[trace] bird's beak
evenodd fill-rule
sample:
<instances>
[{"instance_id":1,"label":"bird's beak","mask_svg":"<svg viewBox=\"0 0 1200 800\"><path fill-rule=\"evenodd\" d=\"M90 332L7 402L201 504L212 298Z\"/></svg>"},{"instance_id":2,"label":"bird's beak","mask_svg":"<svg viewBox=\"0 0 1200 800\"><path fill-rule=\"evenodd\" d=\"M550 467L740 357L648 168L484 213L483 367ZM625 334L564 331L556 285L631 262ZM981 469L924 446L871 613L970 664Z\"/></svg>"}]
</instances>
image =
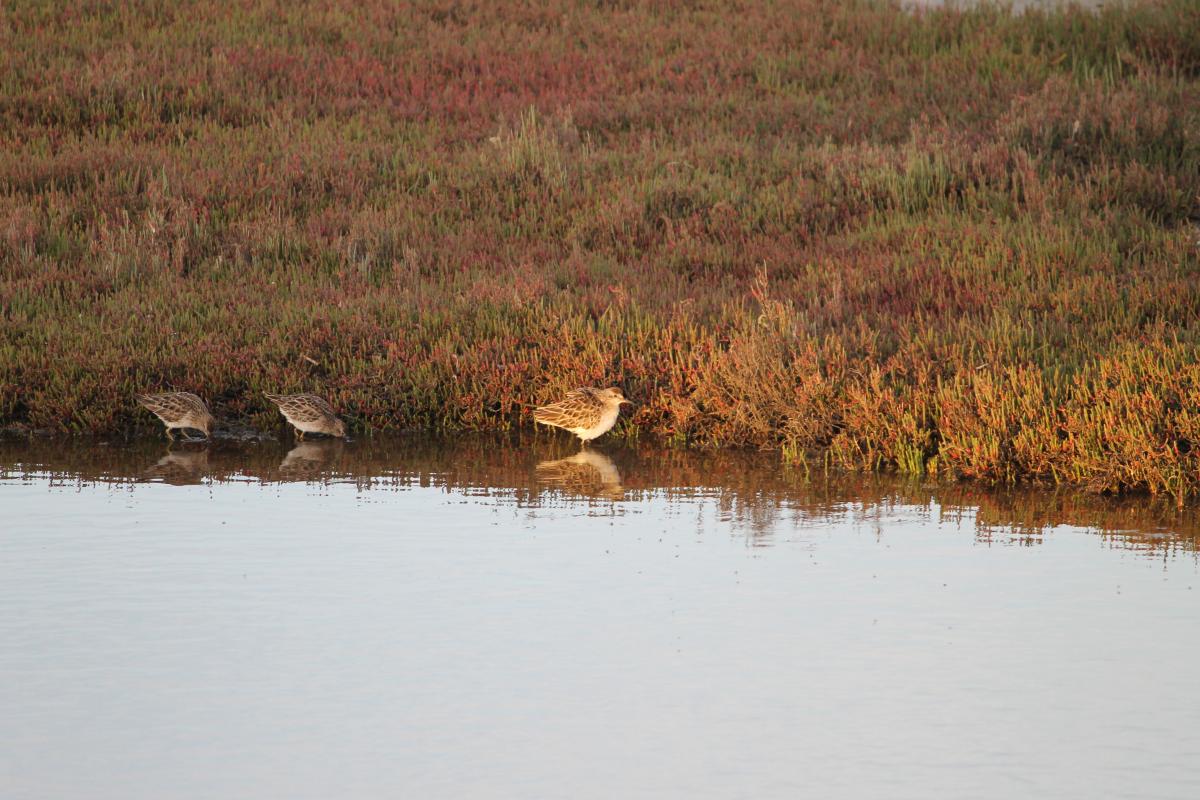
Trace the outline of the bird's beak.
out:
<instances>
[{"instance_id":1,"label":"bird's beak","mask_svg":"<svg viewBox=\"0 0 1200 800\"><path fill-rule=\"evenodd\" d=\"M623 398L620 402L619 404L625 404L634 405L633 401L626 399Z\"/></svg>"}]
</instances>

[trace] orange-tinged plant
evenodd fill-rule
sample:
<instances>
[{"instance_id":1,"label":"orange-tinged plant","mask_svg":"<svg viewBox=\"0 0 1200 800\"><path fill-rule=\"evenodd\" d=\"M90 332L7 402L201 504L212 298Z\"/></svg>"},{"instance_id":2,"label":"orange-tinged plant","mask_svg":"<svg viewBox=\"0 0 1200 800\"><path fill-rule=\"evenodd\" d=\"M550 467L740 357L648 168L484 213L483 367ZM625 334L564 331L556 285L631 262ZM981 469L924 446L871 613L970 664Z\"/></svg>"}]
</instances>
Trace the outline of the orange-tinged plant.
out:
<instances>
[{"instance_id":1,"label":"orange-tinged plant","mask_svg":"<svg viewBox=\"0 0 1200 800\"><path fill-rule=\"evenodd\" d=\"M1183 501L1198 487L1195 375L1200 313L1200 12L1187 0L1013 13L993 6L907 11L888 3L799 0L774 4L483 4L466 11L453 4L125 3L95 5L17 3L6 11L0 63L0 424L19 430L114 431L141 424L132 393L171 388L204 395L218 415L266 427L280 424L261 392L318 391L359 429L506 429L529 424L527 408L577 384L620 385L640 404L616 435L656 434L680 443L772 449L806 463L1009 481L1081 484L1103 492L1147 490Z\"/></svg>"}]
</instances>

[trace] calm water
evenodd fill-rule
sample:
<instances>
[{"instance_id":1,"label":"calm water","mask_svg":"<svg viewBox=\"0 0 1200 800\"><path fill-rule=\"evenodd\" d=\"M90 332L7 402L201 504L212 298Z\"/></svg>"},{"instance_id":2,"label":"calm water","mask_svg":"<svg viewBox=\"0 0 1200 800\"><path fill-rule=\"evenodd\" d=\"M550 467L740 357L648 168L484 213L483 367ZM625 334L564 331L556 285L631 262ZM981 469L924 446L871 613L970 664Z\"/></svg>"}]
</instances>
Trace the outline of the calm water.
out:
<instances>
[{"instance_id":1,"label":"calm water","mask_svg":"<svg viewBox=\"0 0 1200 800\"><path fill-rule=\"evenodd\" d=\"M518 445L476 440L446 444L374 441L166 448L161 442L0 444L0 784L4 798L526 798L1200 797L1200 584L1196 514L1156 503L848 478L804 480L767 456L711 456L610 444L579 458L562 439L540 438Z\"/></svg>"}]
</instances>

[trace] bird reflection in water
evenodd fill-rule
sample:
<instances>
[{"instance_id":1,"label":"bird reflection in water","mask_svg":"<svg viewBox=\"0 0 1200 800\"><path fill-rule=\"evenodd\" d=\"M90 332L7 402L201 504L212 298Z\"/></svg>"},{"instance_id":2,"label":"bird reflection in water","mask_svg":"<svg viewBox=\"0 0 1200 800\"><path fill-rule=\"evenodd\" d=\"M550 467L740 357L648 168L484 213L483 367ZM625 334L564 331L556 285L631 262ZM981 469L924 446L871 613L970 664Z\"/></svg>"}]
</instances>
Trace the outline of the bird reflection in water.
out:
<instances>
[{"instance_id":1,"label":"bird reflection in water","mask_svg":"<svg viewBox=\"0 0 1200 800\"><path fill-rule=\"evenodd\" d=\"M340 439L318 439L316 440L304 440L288 451L278 468L281 474L290 478L319 475L344 449L344 441Z\"/></svg>"},{"instance_id":2,"label":"bird reflection in water","mask_svg":"<svg viewBox=\"0 0 1200 800\"><path fill-rule=\"evenodd\" d=\"M535 472L539 483L571 493L591 497L603 497L611 499L621 499L624 494L621 475L614 462L604 454L591 449L586 449L566 458L542 461L536 467Z\"/></svg>"},{"instance_id":3,"label":"bird reflection in water","mask_svg":"<svg viewBox=\"0 0 1200 800\"><path fill-rule=\"evenodd\" d=\"M156 463L145 470L143 477L148 480L159 480L166 483L176 485L199 484L209 471L209 451L207 447L186 447L171 447Z\"/></svg>"}]
</instances>

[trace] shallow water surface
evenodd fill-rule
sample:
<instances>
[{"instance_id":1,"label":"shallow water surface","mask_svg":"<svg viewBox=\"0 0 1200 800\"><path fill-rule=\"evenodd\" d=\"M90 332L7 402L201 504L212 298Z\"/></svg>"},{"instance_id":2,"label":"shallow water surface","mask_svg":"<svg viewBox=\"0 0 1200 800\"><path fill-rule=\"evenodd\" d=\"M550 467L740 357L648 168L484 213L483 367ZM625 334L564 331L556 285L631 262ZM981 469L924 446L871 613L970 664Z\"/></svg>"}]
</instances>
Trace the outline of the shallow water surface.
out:
<instances>
[{"instance_id":1,"label":"shallow water surface","mask_svg":"<svg viewBox=\"0 0 1200 800\"><path fill-rule=\"evenodd\" d=\"M378 441L165 447L159 442L0 442L0 784L5 798L382 798L1200 797L1200 706L1193 677L1200 658L1200 583L1195 512L1153 502L848 477L804 477L768 455L708 455L610 443L581 454L561 440Z\"/></svg>"}]
</instances>

